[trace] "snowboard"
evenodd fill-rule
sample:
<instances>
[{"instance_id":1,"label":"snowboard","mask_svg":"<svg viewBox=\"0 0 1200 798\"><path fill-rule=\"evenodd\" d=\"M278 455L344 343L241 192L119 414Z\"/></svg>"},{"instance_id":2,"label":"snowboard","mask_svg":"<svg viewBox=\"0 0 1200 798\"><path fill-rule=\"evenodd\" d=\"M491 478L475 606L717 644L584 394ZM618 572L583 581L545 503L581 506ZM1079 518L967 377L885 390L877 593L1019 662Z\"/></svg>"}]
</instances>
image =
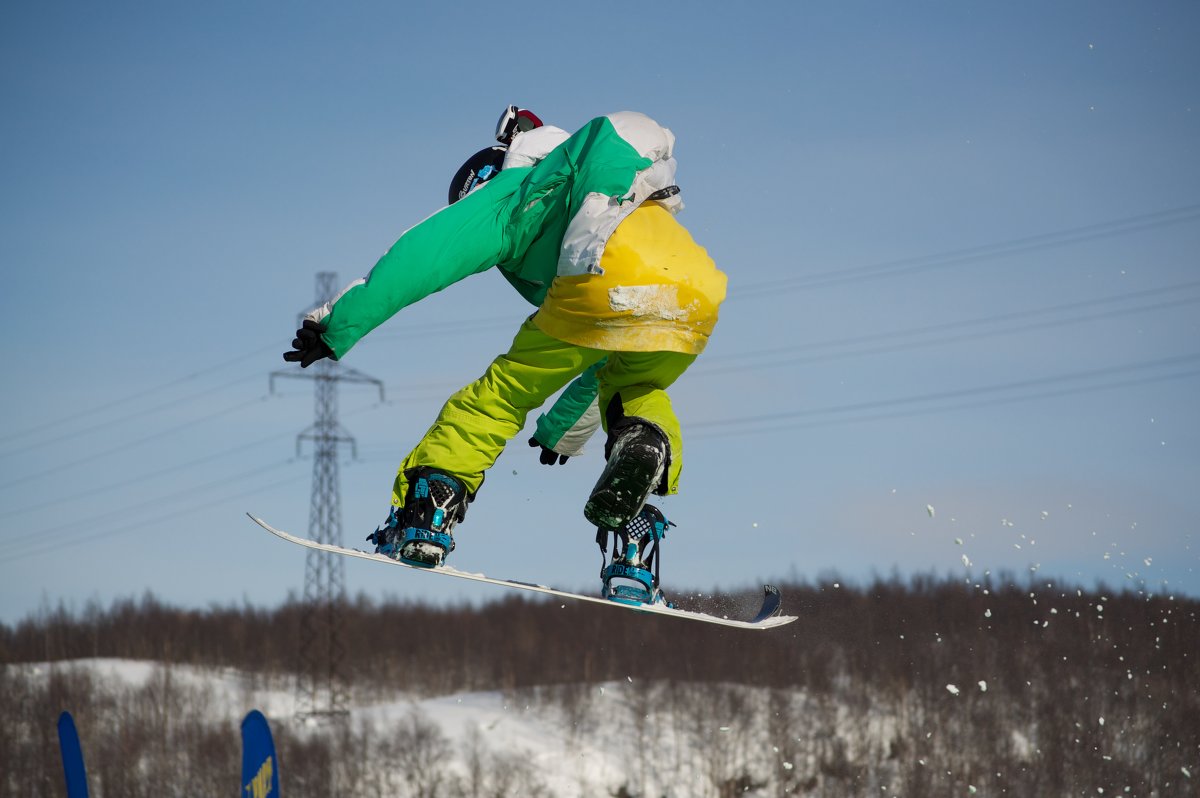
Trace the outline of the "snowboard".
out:
<instances>
[{"instance_id":1,"label":"snowboard","mask_svg":"<svg viewBox=\"0 0 1200 798\"><path fill-rule=\"evenodd\" d=\"M648 614L659 615L741 629L762 630L779 627L797 620L796 616L781 615L781 596L778 589L770 585L764 585L764 596L761 608L752 619L743 620L669 607L664 604L628 604L533 583L489 577L483 574L463 571L444 565L434 568L426 568L407 564L380 554L323 543L295 536L274 527L249 512L248 517L263 529L288 542L314 550L363 559L433 575L447 576L519 590L601 605Z\"/></svg>"}]
</instances>

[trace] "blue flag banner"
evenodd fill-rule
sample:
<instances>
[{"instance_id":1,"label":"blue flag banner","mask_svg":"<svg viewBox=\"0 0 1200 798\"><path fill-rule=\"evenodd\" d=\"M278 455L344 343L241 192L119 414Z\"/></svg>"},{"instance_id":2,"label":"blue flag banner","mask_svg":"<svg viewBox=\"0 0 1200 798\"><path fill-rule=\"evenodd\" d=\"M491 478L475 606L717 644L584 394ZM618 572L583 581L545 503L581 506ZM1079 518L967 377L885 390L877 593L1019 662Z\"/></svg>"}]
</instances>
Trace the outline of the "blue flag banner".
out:
<instances>
[{"instance_id":1,"label":"blue flag banner","mask_svg":"<svg viewBox=\"0 0 1200 798\"><path fill-rule=\"evenodd\" d=\"M259 710L252 710L243 720L241 726L243 749L241 798L280 798L278 763L273 740L267 720Z\"/></svg>"},{"instance_id":2,"label":"blue flag banner","mask_svg":"<svg viewBox=\"0 0 1200 798\"><path fill-rule=\"evenodd\" d=\"M59 716L57 725L66 783L67 798L88 798L88 791L86 773L81 746L74 721L70 713L65 711Z\"/></svg>"}]
</instances>

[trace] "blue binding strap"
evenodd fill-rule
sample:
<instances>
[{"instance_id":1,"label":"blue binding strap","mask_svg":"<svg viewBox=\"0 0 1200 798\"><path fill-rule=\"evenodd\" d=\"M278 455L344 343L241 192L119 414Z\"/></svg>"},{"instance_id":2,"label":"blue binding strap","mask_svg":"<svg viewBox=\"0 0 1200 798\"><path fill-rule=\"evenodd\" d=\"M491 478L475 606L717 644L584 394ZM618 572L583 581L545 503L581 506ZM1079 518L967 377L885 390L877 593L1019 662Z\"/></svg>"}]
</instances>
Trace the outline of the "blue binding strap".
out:
<instances>
[{"instance_id":1,"label":"blue binding strap","mask_svg":"<svg viewBox=\"0 0 1200 798\"><path fill-rule=\"evenodd\" d=\"M400 554L405 544L414 541L431 543L441 548L443 552L443 562L445 557L453 547L453 540L450 534L442 532L437 532L413 527L409 527L404 530L404 537L397 550L402 562L419 567L432 568L433 564L407 558Z\"/></svg>"}]
</instances>

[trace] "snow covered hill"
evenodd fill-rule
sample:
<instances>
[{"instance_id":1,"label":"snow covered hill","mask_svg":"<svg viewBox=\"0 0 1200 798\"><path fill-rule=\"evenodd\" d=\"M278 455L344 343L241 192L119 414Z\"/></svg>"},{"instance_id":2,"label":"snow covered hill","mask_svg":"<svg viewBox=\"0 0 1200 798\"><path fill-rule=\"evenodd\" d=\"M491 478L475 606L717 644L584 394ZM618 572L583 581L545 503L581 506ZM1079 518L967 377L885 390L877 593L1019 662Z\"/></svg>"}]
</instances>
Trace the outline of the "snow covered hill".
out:
<instances>
[{"instance_id":1,"label":"snow covered hill","mask_svg":"<svg viewBox=\"0 0 1200 798\"><path fill-rule=\"evenodd\" d=\"M83 680L111 699L109 712L67 706L75 712L90 771L132 764L103 761L104 740L123 735L133 718L116 708L150 704L177 715L161 729L169 737L190 718L223 730L235 741L237 724L249 709L259 708L268 717L280 746L280 766L286 786L289 767L308 767L302 758L323 740L348 760L333 770L333 777L354 795L471 796L764 796L797 792L797 775L829 769L810 755L800 763L802 738L792 726L808 700L802 693L780 694L761 688L636 682L633 678L596 685L565 685L506 693L484 692L442 696L404 695L390 689L375 695L357 690L346 727L294 719L296 699L289 687L229 669L206 669L129 660L95 659L62 663L7 666L5 677L43 686L55 680ZM830 738L821 744L838 761L886 748L896 723L881 713L871 724L856 731L857 738ZM831 706L835 720L846 713Z\"/></svg>"},{"instance_id":2,"label":"snow covered hill","mask_svg":"<svg viewBox=\"0 0 1200 798\"><path fill-rule=\"evenodd\" d=\"M96 798L230 795L240 777L238 724L251 708L265 712L276 735L283 795L442 798L529 796L660 798L947 796L1192 795L1200 765L1200 673L1194 664L1200 604L1172 595L1095 592L1049 584L925 583L849 589L838 584L791 590L802 617L783 634L764 635L693 628L694 624L616 623L613 613L532 602L441 608L359 601L342 608L350 714L341 724L298 722L294 678L299 615L296 606L179 611L149 600L81 614L47 613L0 635L0 692L0 795L61 795L55 720L64 708L75 714ZM438 629L415 644L407 629ZM105 653L141 659L100 659Z\"/></svg>"}]
</instances>

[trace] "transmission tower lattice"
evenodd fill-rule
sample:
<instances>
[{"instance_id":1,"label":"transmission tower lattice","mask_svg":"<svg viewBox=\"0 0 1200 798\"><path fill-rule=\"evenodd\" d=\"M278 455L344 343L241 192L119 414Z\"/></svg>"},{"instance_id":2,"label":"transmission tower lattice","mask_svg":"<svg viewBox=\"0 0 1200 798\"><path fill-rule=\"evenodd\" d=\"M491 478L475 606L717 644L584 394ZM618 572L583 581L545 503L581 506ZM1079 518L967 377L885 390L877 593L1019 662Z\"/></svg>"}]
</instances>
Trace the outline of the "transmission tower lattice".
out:
<instances>
[{"instance_id":1,"label":"transmission tower lattice","mask_svg":"<svg viewBox=\"0 0 1200 798\"><path fill-rule=\"evenodd\" d=\"M334 719L348 715L347 686L342 666L345 650L339 635L340 612L345 603L344 563L339 556L310 549L307 554L300 640L301 675L297 686L297 716L303 718ZM271 374L272 392L275 377L304 378L314 380L314 423L297 437L297 457L305 441L312 442L313 458L309 538L322 543L342 545L338 450L339 444L350 444L353 456L357 456L355 440L338 423L337 386L339 382L365 383L377 386L384 402L384 387L381 381L340 365L330 357L317 361L305 370L276 371ZM321 272L316 275L317 305L332 301L337 283L336 272Z\"/></svg>"}]
</instances>

